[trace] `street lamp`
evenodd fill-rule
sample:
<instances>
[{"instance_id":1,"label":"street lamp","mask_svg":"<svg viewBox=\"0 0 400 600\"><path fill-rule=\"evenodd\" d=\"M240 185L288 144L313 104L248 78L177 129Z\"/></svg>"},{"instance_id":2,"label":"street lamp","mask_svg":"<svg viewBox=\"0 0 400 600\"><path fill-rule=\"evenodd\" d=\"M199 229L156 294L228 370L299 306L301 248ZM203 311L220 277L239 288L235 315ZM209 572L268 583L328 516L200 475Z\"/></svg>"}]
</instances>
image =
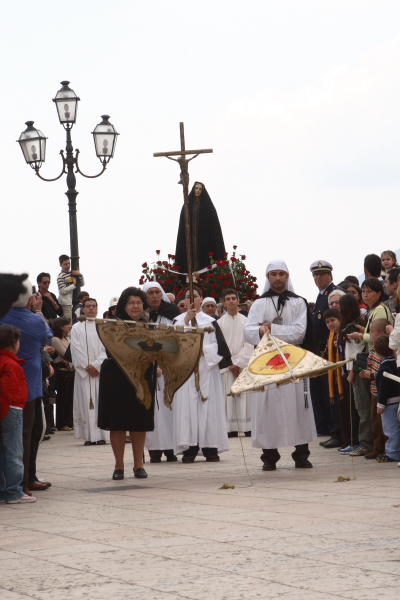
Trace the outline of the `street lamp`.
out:
<instances>
[{"instance_id":1,"label":"street lamp","mask_svg":"<svg viewBox=\"0 0 400 600\"><path fill-rule=\"evenodd\" d=\"M53 100L56 105L59 120L66 131L66 141L65 156L63 150L59 151L62 158L62 170L59 176L50 180L40 176L39 170L45 161L46 145L46 138L41 131L33 127L34 121L26 121L27 128L20 136L18 140L26 162L35 170L35 174L41 179L48 182L57 180L66 174L70 235L71 270L79 270L79 259L76 198L79 192L75 189L76 181L75 173L79 173L83 176L89 178L96 178L103 174L109 161L114 155L118 133L115 128L109 121L109 115L103 115L101 123L97 125L92 133L94 140L96 154L102 165L102 170L96 176L85 175L80 169L78 162L79 152L77 148L74 155L71 137L71 130L76 121L78 103L80 99L69 86L69 81L61 81L62 87L57 93ZM79 277L76 277L76 288L73 293L73 304L79 303L77 297L80 290Z\"/></svg>"}]
</instances>

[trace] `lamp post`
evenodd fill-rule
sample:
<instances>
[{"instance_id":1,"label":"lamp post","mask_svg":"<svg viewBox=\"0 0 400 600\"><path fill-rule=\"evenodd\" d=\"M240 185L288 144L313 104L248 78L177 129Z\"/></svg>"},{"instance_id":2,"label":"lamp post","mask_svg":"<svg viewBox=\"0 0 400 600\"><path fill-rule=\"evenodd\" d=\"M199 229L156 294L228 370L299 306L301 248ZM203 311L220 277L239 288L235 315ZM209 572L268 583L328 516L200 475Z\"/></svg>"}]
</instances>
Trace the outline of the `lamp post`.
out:
<instances>
[{"instance_id":1,"label":"lamp post","mask_svg":"<svg viewBox=\"0 0 400 600\"><path fill-rule=\"evenodd\" d=\"M26 121L27 128L20 136L18 140L22 150L26 163L30 165L40 179L48 182L57 180L66 174L70 235L71 271L79 270L79 256L76 199L79 192L75 189L76 183L75 173L79 173L83 176L89 178L96 178L103 174L106 169L108 163L114 154L118 134L113 126L109 121L109 115L102 115L102 121L97 125L92 133L93 135L96 154L100 160L102 167L101 173L92 176L84 174L80 169L78 161L79 153L77 148L74 153L71 136L71 130L76 121L78 104L80 100L69 86L69 81L61 81L62 87L57 93L53 101L56 105L59 120L66 131L66 139L65 156L63 150L59 151L62 158L62 171L56 178L48 179L41 176L39 171L45 161L46 147L46 138L41 131L33 127L34 121ZM73 293L73 305L78 302L77 298L80 288L78 276L76 282L76 288Z\"/></svg>"}]
</instances>

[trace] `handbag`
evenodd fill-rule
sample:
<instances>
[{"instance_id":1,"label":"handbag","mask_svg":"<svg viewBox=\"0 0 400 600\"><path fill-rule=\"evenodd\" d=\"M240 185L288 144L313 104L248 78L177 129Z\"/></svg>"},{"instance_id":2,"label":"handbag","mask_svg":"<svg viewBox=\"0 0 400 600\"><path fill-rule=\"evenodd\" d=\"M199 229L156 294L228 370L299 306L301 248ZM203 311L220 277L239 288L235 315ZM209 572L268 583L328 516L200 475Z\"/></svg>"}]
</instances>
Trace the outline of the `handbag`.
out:
<instances>
[{"instance_id":1,"label":"handbag","mask_svg":"<svg viewBox=\"0 0 400 600\"><path fill-rule=\"evenodd\" d=\"M356 373L367 370L368 353L363 352L356 354L356 358L353 362L353 368Z\"/></svg>"}]
</instances>

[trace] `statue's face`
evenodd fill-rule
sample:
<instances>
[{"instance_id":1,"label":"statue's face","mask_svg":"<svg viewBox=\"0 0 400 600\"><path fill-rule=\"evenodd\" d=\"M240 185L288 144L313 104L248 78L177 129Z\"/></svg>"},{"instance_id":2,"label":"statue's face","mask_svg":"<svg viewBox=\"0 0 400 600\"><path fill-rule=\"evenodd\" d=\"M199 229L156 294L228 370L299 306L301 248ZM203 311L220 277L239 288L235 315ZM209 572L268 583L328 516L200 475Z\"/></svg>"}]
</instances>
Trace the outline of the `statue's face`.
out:
<instances>
[{"instance_id":1,"label":"statue's face","mask_svg":"<svg viewBox=\"0 0 400 600\"><path fill-rule=\"evenodd\" d=\"M202 193L203 189L202 185L200 183L196 183L195 188L195 195L196 197L200 197Z\"/></svg>"}]
</instances>

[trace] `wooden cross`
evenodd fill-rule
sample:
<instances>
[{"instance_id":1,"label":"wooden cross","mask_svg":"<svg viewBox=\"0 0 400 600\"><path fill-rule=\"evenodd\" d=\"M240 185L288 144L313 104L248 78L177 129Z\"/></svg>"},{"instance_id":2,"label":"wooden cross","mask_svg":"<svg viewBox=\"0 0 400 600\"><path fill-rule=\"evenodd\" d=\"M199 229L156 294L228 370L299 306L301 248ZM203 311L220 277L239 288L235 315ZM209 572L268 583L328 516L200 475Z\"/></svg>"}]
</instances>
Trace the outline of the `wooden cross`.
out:
<instances>
[{"instance_id":1,"label":"wooden cross","mask_svg":"<svg viewBox=\"0 0 400 600\"><path fill-rule=\"evenodd\" d=\"M181 150L179 151L154 153L152 157L166 157L169 159L179 163L181 169L180 176L180 180L177 184L182 184L183 188L184 201L185 223L187 258L187 263L189 283L190 303L192 304L194 300L193 289L193 265L192 256L191 233L188 196L189 194L189 178L188 163L200 154L213 153L213 149L191 150L186 150L185 146L184 127L184 123L180 121L180 132ZM195 155L190 158L185 158L189 155ZM172 158L172 156L179 156L179 158Z\"/></svg>"}]
</instances>

